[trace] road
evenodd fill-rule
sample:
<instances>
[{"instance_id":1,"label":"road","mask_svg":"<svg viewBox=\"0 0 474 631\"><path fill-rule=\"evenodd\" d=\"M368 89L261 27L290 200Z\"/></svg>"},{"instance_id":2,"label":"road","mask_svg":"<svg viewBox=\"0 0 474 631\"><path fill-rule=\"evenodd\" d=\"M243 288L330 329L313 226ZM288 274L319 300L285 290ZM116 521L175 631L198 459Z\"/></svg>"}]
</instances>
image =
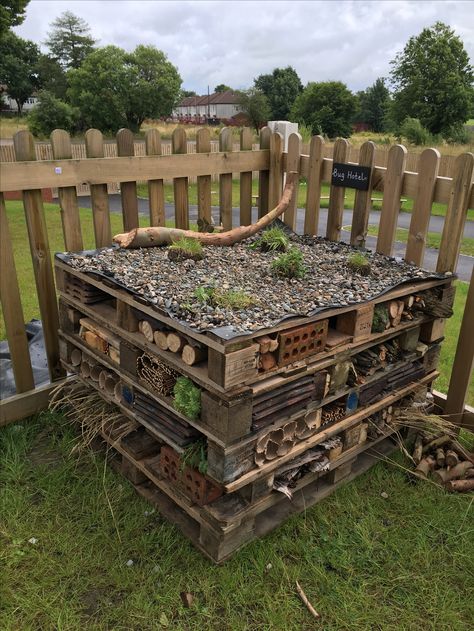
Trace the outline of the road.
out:
<instances>
[{"instance_id":1,"label":"road","mask_svg":"<svg viewBox=\"0 0 474 631\"><path fill-rule=\"evenodd\" d=\"M457 268L457 274L461 280L469 281L474 263L474 257L460 255ZM424 255L423 268L431 270L435 270L438 250L427 248ZM429 227L429 232L442 233L444 217L431 216ZM109 205L111 212L121 213L122 207L120 195L109 195ZM327 219L327 209L321 209L318 228L318 235L324 236ZM411 213L400 213L398 222L398 226L402 228L409 228ZM304 216L304 209L298 209L297 218L297 232L303 232ZM148 215L148 199L138 199L139 213L143 215ZM465 237L474 238L474 222L466 221L464 232ZM405 244L396 241L394 248L394 256L403 257L405 252ZM352 210L345 210L343 216L343 226L350 226L352 219ZM165 208L166 219L174 219L174 205L166 203ZM372 211L369 216L369 224L378 224L380 212ZM89 195L79 199L80 207L90 208L91 204ZM190 206L190 220L194 223L197 219L197 206ZM233 226L239 225L239 208L233 208ZM376 238L367 236L367 245L368 249L374 249L376 244ZM219 207L213 207L212 211L215 222L219 220ZM342 231L342 241L349 242L350 232ZM257 211L254 207L252 216L256 221Z\"/></svg>"}]
</instances>

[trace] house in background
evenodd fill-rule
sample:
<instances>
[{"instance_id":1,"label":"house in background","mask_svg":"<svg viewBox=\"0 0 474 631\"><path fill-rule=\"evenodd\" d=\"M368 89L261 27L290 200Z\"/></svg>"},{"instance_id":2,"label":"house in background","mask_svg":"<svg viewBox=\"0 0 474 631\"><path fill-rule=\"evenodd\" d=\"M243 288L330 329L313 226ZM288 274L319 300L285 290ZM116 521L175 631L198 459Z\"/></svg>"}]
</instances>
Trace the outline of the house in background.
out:
<instances>
[{"instance_id":1,"label":"house in background","mask_svg":"<svg viewBox=\"0 0 474 631\"><path fill-rule=\"evenodd\" d=\"M2 111L9 112L17 112L18 110L17 104L15 100L10 97L6 91L6 85L0 85L0 107ZM24 103L22 107L22 112L27 112L34 108L37 104L38 100L37 96L33 94L32 96L27 99Z\"/></svg>"},{"instance_id":2,"label":"house in background","mask_svg":"<svg viewBox=\"0 0 474 631\"><path fill-rule=\"evenodd\" d=\"M222 121L228 121L232 119L242 111L239 105L239 95L232 91L221 92L202 96L192 96L184 98L173 110L173 120L175 121L201 124L207 122L215 122L216 124Z\"/></svg>"}]
</instances>

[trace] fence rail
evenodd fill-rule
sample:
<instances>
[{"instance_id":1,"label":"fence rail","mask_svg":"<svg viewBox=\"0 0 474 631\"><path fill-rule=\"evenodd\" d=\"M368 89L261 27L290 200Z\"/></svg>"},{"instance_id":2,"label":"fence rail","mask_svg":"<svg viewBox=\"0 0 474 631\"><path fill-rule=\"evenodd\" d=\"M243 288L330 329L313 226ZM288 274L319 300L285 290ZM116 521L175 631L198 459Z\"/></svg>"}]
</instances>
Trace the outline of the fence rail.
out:
<instances>
[{"instance_id":1,"label":"fence rail","mask_svg":"<svg viewBox=\"0 0 474 631\"><path fill-rule=\"evenodd\" d=\"M283 151L282 137L266 128L261 131L258 146L252 145L250 130L243 130L237 144L231 129L222 129L218 148L212 146L207 129L199 131L196 143L188 143L184 129L175 130L169 152L156 130L147 131L144 143L135 143L129 130L120 130L114 150L98 130L88 130L84 145L74 145L66 132L58 130L52 133L51 145L36 145L28 131L18 132L14 138L14 160L3 163L0 183L1 273L0 294L6 331L12 359L17 395L0 403L0 425L18 418L26 411L35 409L46 400L45 388L34 389L21 303L21 294L16 273L3 192L22 190L27 230L45 339L51 383L65 377L58 360L58 313L41 189L51 187L58 189L65 250L82 249L82 242L77 187L87 185L90 189L96 247L108 246L112 239L107 185L119 183L124 230L139 225L136 183L144 180L148 184L150 224L164 224L164 180L173 181L176 226L186 228L189 224L189 180L195 177L198 184L198 216L209 220L211 209L211 179L218 179L220 216L226 230L232 226L232 177L240 178L240 224L250 224L252 205L252 172L258 172L259 215L263 214L276 204L281 194L285 173L296 170L306 181L306 202L304 212L304 232L316 234L320 213L322 184L330 184L326 236L335 241L340 240L344 207L344 189L331 184L332 161L355 162L347 141L339 140L329 153L322 137L314 136L305 155L299 134L290 136L287 153ZM365 245L373 190L383 194L376 250L387 255L392 255L402 195L414 200L405 259L418 265L422 263L432 205L436 202L448 205L438 257L437 270L453 272L456 268L467 210L474 207L473 154L467 153L456 158L451 177L439 176L441 159L437 150L427 149L419 156L418 171L407 169L407 150L399 144L390 148L385 166L377 165L376 146L368 140L360 149L356 162L373 167L368 191L356 191L350 241L355 246ZM448 397L449 411L463 423L463 407L472 366L474 349L466 332L474 319L472 280L460 340L464 351L456 354ZM292 228L296 228L296 193L283 219ZM76 146L81 146L79 158L75 153Z\"/></svg>"}]
</instances>

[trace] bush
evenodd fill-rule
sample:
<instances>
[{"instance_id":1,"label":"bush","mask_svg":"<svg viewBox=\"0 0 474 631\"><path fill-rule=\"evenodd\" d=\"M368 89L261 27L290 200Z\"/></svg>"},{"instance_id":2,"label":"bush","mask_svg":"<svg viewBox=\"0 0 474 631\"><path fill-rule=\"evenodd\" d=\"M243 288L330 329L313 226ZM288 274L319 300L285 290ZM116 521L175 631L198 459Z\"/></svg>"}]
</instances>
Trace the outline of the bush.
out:
<instances>
[{"instance_id":1,"label":"bush","mask_svg":"<svg viewBox=\"0 0 474 631\"><path fill-rule=\"evenodd\" d=\"M400 134L412 144L417 145L425 145L430 143L432 139L429 131L421 123L418 119L407 117L400 126Z\"/></svg>"},{"instance_id":2,"label":"bush","mask_svg":"<svg viewBox=\"0 0 474 631\"><path fill-rule=\"evenodd\" d=\"M71 132L76 130L79 116L78 111L66 103L58 99L52 93L45 91L39 92L39 101L37 105L29 114L27 120L30 131L36 136L49 136L53 130L59 128Z\"/></svg>"},{"instance_id":3,"label":"bush","mask_svg":"<svg viewBox=\"0 0 474 631\"><path fill-rule=\"evenodd\" d=\"M449 144L471 144L474 140L474 134L468 129L464 125L460 125L450 129L445 138Z\"/></svg>"}]
</instances>

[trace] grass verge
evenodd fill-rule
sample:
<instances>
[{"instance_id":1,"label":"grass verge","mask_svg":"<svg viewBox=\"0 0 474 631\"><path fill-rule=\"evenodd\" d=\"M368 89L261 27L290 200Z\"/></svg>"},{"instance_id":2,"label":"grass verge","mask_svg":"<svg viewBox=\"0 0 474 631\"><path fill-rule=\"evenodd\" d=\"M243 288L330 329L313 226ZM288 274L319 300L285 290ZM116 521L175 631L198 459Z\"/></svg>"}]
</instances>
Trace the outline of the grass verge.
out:
<instances>
[{"instance_id":1,"label":"grass verge","mask_svg":"<svg viewBox=\"0 0 474 631\"><path fill-rule=\"evenodd\" d=\"M410 481L400 468L381 463L300 516L294 517L263 540L251 543L220 568L210 564L169 524L142 499L137 496L130 484L107 468L103 456L89 452L70 456L75 434L60 415L47 414L0 430L0 498L2 510L0 534L2 571L0 625L3 631L23 629L102 630L252 631L271 630L300 631L322 628L328 631L380 629L387 631L430 629L465 631L474 619L474 601L470 596L474 571L473 497L450 495L430 484ZM297 579L322 617L320 624L313 621L295 593ZM195 599L190 609L182 606L180 591L193 592Z\"/></svg>"}]
</instances>

